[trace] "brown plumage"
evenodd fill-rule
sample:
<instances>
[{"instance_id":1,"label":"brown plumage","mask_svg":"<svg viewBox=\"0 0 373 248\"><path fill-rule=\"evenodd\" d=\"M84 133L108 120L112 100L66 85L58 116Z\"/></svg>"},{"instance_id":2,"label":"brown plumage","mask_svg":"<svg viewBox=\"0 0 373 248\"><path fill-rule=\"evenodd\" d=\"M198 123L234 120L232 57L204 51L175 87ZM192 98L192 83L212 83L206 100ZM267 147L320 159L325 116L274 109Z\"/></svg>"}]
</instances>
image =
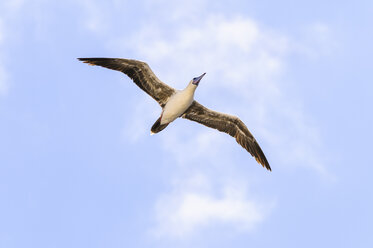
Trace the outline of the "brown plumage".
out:
<instances>
[{"instance_id":1,"label":"brown plumage","mask_svg":"<svg viewBox=\"0 0 373 248\"><path fill-rule=\"evenodd\" d=\"M185 112L182 117L199 123L226 133L235 138L238 144L239 144L249 152L262 166L271 171L271 168L264 154L259 145L244 123L237 117L213 111L205 107L194 100L190 106ZM177 92L176 90L159 80L145 62L134 60L114 58L79 58L79 60L92 65L96 65L123 72L128 76L143 90L158 102L163 109L170 97ZM160 125L161 116L152 127L152 133L161 132L169 123Z\"/></svg>"},{"instance_id":2,"label":"brown plumage","mask_svg":"<svg viewBox=\"0 0 373 248\"><path fill-rule=\"evenodd\" d=\"M226 133L235 138L237 142L251 154L256 160L260 164L267 169L271 171L271 168L264 154L259 145L244 123L237 117L226 114L213 111L207 108L195 101L191 105L182 117L199 123L211 128L213 128Z\"/></svg>"},{"instance_id":3,"label":"brown plumage","mask_svg":"<svg viewBox=\"0 0 373 248\"><path fill-rule=\"evenodd\" d=\"M135 60L124 59L114 58L77 58L81 61L90 65L96 65L115 70L122 72L132 79L136 84L139 87L143 90L159 103L163 108L165 105L169 97L177 91L160 80L159 80L148 65L144 62Z\"/></svg>"}]
</instances>

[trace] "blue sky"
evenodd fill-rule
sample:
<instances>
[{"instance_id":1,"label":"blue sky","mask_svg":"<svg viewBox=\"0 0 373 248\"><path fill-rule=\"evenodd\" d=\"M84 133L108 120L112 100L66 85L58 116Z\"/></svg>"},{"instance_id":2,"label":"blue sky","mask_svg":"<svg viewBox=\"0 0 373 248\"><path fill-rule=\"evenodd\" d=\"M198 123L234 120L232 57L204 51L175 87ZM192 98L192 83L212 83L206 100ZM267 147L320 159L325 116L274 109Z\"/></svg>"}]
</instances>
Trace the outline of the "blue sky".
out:
<instances>
[{"instance_id":1,"label":"blue sky","mask_svg":"<svg viewBox=\"0 0 373 248\"><path fill-rule=\"evenodd\" d=\"M93 1L83 0L69 1L0 1L0 247L290 247L372 247L373 213L371 141L373 137L372 99L373 5L371 1L280 1L195 1ZM207 71L194 97L207 107L239 116L247 125L259 142L274 170L270 173L265 170L229 136L185 120L177 120L157 135L150 136L150 128L160 114L160 107L121 73L80 63L76 57L129 57L147 61L160 79L176 88L182 88L195 76Z\"/></svg>"}]
</instances>

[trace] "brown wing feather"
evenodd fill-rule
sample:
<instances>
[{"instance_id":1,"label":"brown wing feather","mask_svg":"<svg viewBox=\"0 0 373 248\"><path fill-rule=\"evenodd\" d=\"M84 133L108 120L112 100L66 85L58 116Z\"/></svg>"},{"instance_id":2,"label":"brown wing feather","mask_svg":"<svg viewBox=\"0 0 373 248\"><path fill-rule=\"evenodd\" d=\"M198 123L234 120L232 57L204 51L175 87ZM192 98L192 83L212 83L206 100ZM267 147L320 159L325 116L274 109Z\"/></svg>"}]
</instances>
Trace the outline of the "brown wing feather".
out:
<instances>
[{"instance_id":1,"label":"brown wing feather","mask_svg":"<svg viewBox=\"0 0 373 248\"><path fill-rule=\"evenodd\" d=\"M259 145L244 123L237 117L213 111L194 101L190 107L187 110L183 116L185 118L199 123L214 129L227 133L236 139L236 141L252 155L256 160L260 164L267 169L271 171L271 168L264 154Z\"/></svg>"},{"instance_id":2,"label":"brown wing feather","mask_svg":"<svg viewBox=\"0 0 373 248\"><path fill-rule=\"evenodd\" d=\"M77 59L91 65L96 65L111 69L120 71L124 73L132 79L136 84L138 86L153 98L163 107L167 102L169 97L176 91L171 87L159 80L148 65L144 62L134 60L114 58L79 58Z\"/></svg>"}]
</instances>

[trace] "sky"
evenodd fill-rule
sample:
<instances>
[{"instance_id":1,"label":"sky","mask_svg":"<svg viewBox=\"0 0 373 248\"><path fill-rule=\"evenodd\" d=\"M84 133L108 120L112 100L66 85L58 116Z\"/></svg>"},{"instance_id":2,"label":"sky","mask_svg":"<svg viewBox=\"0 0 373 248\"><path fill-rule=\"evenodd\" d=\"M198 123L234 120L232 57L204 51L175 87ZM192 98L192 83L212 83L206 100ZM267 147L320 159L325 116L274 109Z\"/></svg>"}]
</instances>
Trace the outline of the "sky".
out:
<instances>
[{"instance_id":1,"label":"sky","mask_svg":"<svg viewBox=\"0 0 373 248\"><path fill-rule=\"evenodd\" d=\"M372 147L373 63L372 1L256 1L218 1L206 0L174 1L68 0L64 1L28 0L0 0L0 247L14 248L31 247L251 247L372 247L373 215ZM150 136L150 129L162 111L157 103L142 91L124 74L103 68L88 66L78 61L78 57L117 57L146 61L161 80L177 89L183 89L192 78L206 72L195 94L195 99L209 108L239 116L246 124L261 146L272 168L272 172L266 171L228 135L184 119L178 119L157 135Z\"/></svg>"}]
</instances>

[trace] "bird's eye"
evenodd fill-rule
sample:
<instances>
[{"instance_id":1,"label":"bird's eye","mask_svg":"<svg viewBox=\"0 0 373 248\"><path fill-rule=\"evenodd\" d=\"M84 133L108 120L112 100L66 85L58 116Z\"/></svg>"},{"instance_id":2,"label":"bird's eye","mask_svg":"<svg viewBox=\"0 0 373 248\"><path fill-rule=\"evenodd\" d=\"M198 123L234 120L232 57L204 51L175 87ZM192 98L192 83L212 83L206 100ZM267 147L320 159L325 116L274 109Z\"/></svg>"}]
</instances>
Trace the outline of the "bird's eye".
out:
<instances>
[{"instance_id":1,"label":"bird's eye","mask_svg":"<svg viewBox=\"0 0 373 248\"><path fill-rule=\"evenodd\" d=\"M198 78L193 78L193 82L194 81Z\"/></svg>"}]
</instances>

